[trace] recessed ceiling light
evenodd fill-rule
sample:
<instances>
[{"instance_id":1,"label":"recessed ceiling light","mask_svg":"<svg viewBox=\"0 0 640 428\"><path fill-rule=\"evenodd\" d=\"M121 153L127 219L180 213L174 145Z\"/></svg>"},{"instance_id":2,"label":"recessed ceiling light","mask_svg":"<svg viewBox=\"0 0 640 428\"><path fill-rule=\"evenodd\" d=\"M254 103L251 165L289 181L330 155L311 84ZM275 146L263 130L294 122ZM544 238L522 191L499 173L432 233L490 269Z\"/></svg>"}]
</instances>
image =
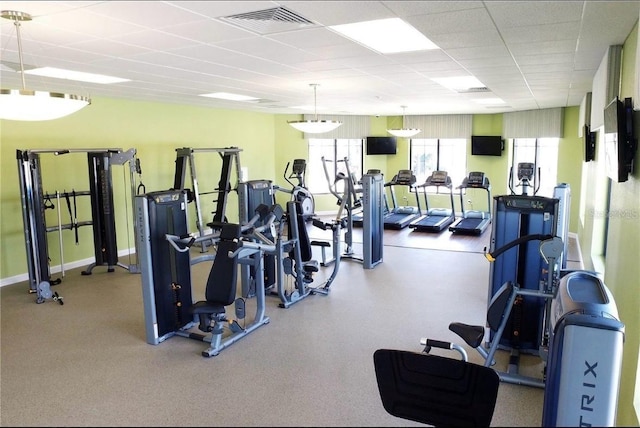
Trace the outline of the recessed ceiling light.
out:
<instances>
[{"instance_id":1,"label":"recessed ceiling light","mask_svg":"<svg viewBox=\"0 0 640 428\"><path fill-rule=\"evenodd\" d=\"M438 49L438 47L419 31L399 18L384 19L332 26L328 28L369 48L384 54L416 51L434 49Z\"/></svg>"},{"instance_id":2,"label":"recessed ceiling light","mask_svg":"<svg viewBox=\"0 0 640 428\"><path fill-rule=\"evenodd\" d=\"M131 80L105 75L81 72L50 67L42 67L38 68L34 68L29 70L25 70L25 74L36 75L46 77L50 77L78 81L93 83L106 84L125 82Z\"/></svg>"},{"instance_id":3,"label":"recessed ceiling light","mask_svg":"<svg viewBox=\"0 0 640 428\"><path fill-rule=\"evenodd\" d=\"M473 88L484 88L484 84L477 79L473 76L458 76L456 77L435 78L431 79L443 86L456 91L465 91L469 90Z\"/></svg>"},{"instance_id":4,"label":"recessed ceiling light","mask_svg":"<svg viewBox=\"0 0 640 428\"><path fill-rule=\"evenodd\" d=\"M221 99L235 101L243 101L247 102L258 101L259 98L252 97L244 95L230 93L224 92L215 92L217 93L201 94L199 96Z\"/></svg>"}]
</instances>

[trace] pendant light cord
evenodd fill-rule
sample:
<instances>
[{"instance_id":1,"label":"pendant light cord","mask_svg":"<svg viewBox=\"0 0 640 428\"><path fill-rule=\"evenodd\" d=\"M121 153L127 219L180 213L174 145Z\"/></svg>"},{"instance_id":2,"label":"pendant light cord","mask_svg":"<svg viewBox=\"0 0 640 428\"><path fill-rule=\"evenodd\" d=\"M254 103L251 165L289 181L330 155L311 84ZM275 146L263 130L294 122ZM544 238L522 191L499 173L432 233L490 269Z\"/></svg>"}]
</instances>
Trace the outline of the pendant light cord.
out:
<instances>
[{"instance_id":1,"label":"pendant light cord","mask_svg":"<svg viewBox=\"0 0 640 428\"><path fill-rule=\"evenodd\" d=\"M14 17L14 24L16 28L17 41L19 58L20 67L22 84L23 90L26 90L26 83L24 69L23 56L22 49L21 36L20 29L21 25L17 17Z\"/></svg>"},{"instance_id":2,"label":"pendant light cord","mask_svg":"<svg viewBox=\"0 0 640 428\"><path fill-rule=\"evenodd\" d=\"M22 89L26 91L26 81L25 77L23 55L22 48L21 31L20 29L21 25L21 21L30 21L32 17L28 14L23 12L4 10L1 15L3 18L12 20L16 29L16 35L18 50L20 70L22 85Z\"/></svg>"}]
</instances>

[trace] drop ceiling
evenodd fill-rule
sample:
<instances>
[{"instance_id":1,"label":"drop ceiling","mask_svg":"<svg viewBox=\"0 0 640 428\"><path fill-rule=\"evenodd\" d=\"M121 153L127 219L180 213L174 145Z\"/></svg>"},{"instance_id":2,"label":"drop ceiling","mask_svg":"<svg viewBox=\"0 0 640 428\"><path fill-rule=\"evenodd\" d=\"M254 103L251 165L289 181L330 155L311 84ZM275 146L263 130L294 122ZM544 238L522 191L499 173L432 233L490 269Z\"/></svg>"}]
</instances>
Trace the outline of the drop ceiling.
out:
<instances>
[{"instance_id":1,"label":"drop ceiling","mask_svg":"<svg viewBox=\"0 0 640 428\"><path fill-rule=\"evenodd\" d=\"M283 114L313 113L314 95L310 84L317 84L317 113L340 115L401 115L405 105L405 114L481 114L579 105L590 88L596 71L609 46L622 44L640 17L640 1L191 1L4 1L1 10L16 10L32 14L33 20L21 24L24 68L48 66L131 79L121 83L105 85L26 75L26 89L66 92L97 98L101 97ZM394 17L402 18L433 41L440 49L409 53L379 54L332 31L328 26ZM1 88L22 88L15 28L11 20L1 19ZM459 92L444 88L432 78L474 75L487 89ZM220 100L199 96L211 92L229 92L259 98L254 102ZM480 104L485 98L500 98L505 104L496 106Z\"/></svg>"}]
</instances>

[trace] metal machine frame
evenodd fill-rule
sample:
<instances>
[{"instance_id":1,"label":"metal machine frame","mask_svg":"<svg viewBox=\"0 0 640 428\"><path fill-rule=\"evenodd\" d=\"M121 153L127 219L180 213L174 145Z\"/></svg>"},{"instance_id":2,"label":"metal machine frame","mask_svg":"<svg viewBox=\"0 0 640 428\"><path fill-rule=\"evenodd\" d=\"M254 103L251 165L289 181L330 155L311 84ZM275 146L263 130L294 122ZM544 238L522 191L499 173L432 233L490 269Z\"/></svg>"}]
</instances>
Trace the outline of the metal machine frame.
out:
<instances>
[{"instance_id":1,"label":"metal machine frame","mask_svg":"<svg viewBox=\"0 0 640 428\"><path fill-rule=\"evenodd\" d=\"M60 250L62 259L62 230L75 230L79 227L93 225L95 262L81 273L89 276L96 265L107 265L110 273L115 265L135 273L139 273L139 262L128 266L118 262L115 231L115 224L111 166L129 164L130 169L131 203L133 208L133 198L137 190L134 173L141 173L135 149L124 152L119 148L92 148L90 149L45 149L17 150L17 157L20 185L29 281L29 292L37 294L36 303L42 303L47 299L60 297L50 291L50 286L59 283L60 279L52 281L50 269L47 233L57 231L60 237ZM73 196L90 196L92 208L92 220L78 222L76 217L68 224L61 224L60 207L60 196L70 197L71 192L43 192L40 158L42 154L64 155L72 153L87 153L89 162L90 190L73 192ZM57 195L58 226L47 228L45 214L46 195ZM64 277L64 261L61 260L61 270Z\"/></svg>"}]
</instances>

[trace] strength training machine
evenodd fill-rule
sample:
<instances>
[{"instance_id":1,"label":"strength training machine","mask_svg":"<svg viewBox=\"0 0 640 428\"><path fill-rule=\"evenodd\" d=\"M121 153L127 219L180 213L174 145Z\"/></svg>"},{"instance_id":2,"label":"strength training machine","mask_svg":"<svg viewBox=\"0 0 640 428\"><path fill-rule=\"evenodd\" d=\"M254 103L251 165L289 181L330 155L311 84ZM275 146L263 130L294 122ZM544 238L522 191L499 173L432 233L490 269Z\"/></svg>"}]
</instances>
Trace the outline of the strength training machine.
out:
<instances>
[{"instance_id":1,"label":"strength training machine","mask_svg":"<svg viewBox=\"0 0 640 428\"><path fill-rule=\"evenodd\" d=\"M140 223L137 238L139 242L146 339L149 344L156 345L175 335L209 343L210 347L201 352L204 357L216 356L224 349L270 321L269 317L265 316L265 300L263 275L256 275L255 317L247 323L238 321L246 319L246 296L237 297L236 291L238 266L246 264L262 272L263 257L259 249L243 247L241 243L242 225L225 222L214 237L204 236L194 238L187 233L187 196L184 190L170 190L149 193L136 197L136 217ZM207 280L204 299L193 304L191 274L190 247L201 240L217 240L217 251ZM226 312L233 303L235 319L230 319ZM204 334L193 331L196 326Z\"/></svg>"},{"instance_id":2,"label":"strength training machine","mask_svg":"<svg viewBox=\"0 0 640 428\"><path fill-rule=\"evenodd\" d=\"M624 326L618 319L617 309L612 295L596 273L584 271L572 271L561 279L551 304L550 335L547 378L544 393L541 427L577 426L615 427L621 369ZM484 365L468 362L466 351L458 344L426 338L422 338L419 343L425 348L420 352L381 348L375 351L373 356L377 385L383 406L388 413L397 417L437 426L490 426L500 385L499 373L490 367L491 357L486 358ZM454 359L430 353L435 348L459 352L461 359ZM551 244L556 252L562 245ZM487 317L497 317L497 313Z\"/></svg>"},{"instance_id":3,"label":"strength training machine","mask_svg":"<svg viewBox=\"0 0 640 428\"><path fill-rule=\"evenodd\" d=\"M47 232L58 232L61 274L64 278L64 260L62 230L74 230L75 242L79 244L78 228L92 225L95 262L82 271L82 275L90 275L94 266L106 266L111 273L116 265L135 273L139 273L139 260L134 264L125 265L119 262L116 241L116 226L113 195L112 166L129 164L131 193L131 200L124 206L133 205L133 199L136 193L145 190L141 180L137 187L134 173L141 174L140 164L134 148L124 152L120 148L93 149L45 149L17 150L18 167L29 280L29 292L37 294L36 303L42 303L47 299L52 298L62 304L61 296L51 291L50 286L61 283L61 277L52 281ZM44 192L42 182L41 154L50 154L60 156L75 153L87 153L89 180L89 190L82 191ZM78 221L77 214L78 210L77 197L90 196L92 219L87 221ZM47 228L46 222L45 209L57 209L58 225ZM60 199L65 198L71 221L67 224L62 223ZM51 195L55 195L56 202L55 206L51 200Z\"/></svg>"},{"instance_id":4,"label":"strength training machine","mask_svg":"<svg viewBox=\"0 0 640 428\"><path fill-rule=\"evenodd\" d=\"M252 180L238 184L241 222L245 222L250 212L258 211L262 208L274 213L274 219L268 225L260 222L243 234L245 241L243 245L258 248L264 253L264 277L265 289L280 298L280 307L287 308L297 302L313 294L328 294L330 286L337 273L339 265L335 265L332 273L328 280L319 285L311 285L314 281L313 275L318 271L318 262L312 259L312 243L309 239L300 203L296 201L287 201L285 213L276 202L274 195L277 189L270 180ZM248 267L243 267L241 272L244 294L250 296L255 293L253 283L259 273ZM288 283L290 279L293 283L292 287Z\"/></svg>"}]
</instances>

